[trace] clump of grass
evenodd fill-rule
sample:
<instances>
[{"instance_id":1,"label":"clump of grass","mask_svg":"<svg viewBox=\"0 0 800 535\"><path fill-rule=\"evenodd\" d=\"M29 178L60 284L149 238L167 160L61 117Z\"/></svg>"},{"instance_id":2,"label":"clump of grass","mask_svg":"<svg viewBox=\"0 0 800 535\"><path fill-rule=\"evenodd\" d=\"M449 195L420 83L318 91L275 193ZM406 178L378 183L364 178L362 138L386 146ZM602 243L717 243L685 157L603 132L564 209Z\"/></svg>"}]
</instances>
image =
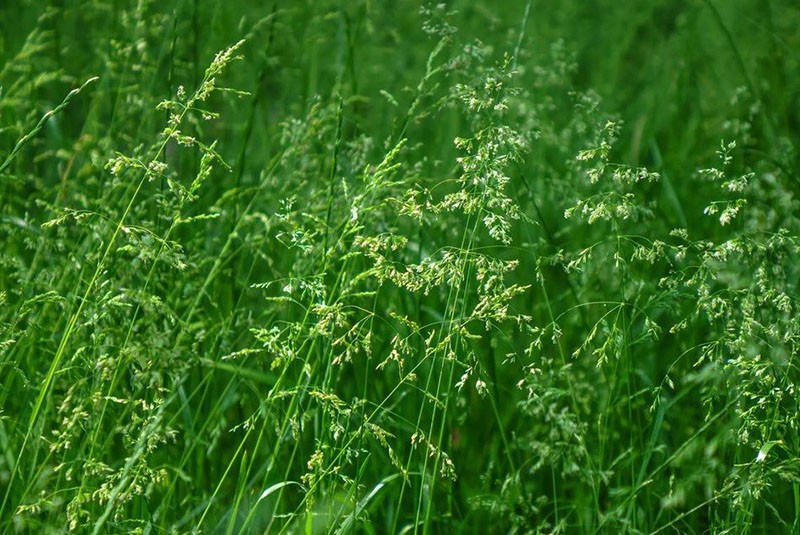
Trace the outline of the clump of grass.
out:
<instances>
[{"instance_id":1,"label":"clump of grass","mask_svg":"<svg viewBox=\"0 0 800 535\"><path fill-rule=\"evenodd\" d=\"M642 7L512 4L498 14L479 1L456 12L442 4L416 9L367 2L225 7L198 2L123 3L120 16L98 3L54 7L40 16L20 2L20 26L14 30L0 17L0 238L5 246L0 261L0 526L7 532L181 533L520 532L794 532L799 527L796 313L798 234L796 152L784 86L797 90L793 55L758 64L757 56L798 41L785 23L742 4L764 20L757 35L739 31L725 6L652 3ZM656 53L643 58L634 44L654 41L691 66L716 57L714 78L699 69L661 68L673 60ZM575 12L595 11L609 54L599 57ZM702 22L717 30L694 33Z\"/></svg>"}]
</instances>

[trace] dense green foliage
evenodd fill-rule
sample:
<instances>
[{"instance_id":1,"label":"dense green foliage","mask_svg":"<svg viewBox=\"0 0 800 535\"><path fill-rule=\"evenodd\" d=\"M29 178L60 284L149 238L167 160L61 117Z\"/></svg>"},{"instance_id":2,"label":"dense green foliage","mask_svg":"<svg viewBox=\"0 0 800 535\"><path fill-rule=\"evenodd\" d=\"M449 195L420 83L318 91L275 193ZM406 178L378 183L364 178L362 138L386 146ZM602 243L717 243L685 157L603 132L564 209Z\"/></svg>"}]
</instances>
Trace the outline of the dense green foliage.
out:
<instances>
[{"instance_id":1,"label":"dense green foliage","mask_svg":"<svg viewBox=\"0 0 800 535\"><path fill-rule=\"evenodd\" d=\"M408 0L282 0L274 2L11 0L0 7L0 533L800 533L799 255L800 251L800 8L794 0L458 1L424 7Z\"/></svg>"}]
</instances>

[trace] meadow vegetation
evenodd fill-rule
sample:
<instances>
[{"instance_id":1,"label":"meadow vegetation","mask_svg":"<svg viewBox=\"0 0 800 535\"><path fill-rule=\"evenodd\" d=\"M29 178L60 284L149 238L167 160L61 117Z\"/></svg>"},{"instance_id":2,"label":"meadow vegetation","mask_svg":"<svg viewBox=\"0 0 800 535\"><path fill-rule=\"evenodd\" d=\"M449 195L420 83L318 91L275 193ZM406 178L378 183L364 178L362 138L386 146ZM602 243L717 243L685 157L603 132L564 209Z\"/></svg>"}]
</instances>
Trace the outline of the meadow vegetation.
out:
<instances>
[{"instance_id":1,"label":"meadow vegetation","mask_svg":"<svg viewBox=\"0 0 800 535\"><path fill-rule=\"evenodd\" d=\"M800 7L791 0L465 1L277 0L273 2L11 0L0 5L0 533L800 533L800 319L798 296L800 240Z\"/></svg>"}]
</instances>

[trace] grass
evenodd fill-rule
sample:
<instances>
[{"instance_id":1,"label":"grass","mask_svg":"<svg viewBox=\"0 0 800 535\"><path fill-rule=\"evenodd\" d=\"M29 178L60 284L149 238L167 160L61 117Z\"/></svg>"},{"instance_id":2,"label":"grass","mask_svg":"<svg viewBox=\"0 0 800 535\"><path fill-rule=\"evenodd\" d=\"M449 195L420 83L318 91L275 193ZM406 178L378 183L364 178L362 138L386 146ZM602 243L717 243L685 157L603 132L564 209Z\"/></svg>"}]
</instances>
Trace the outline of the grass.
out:
<instances>
[{"instance_id":1,"label":"grass","mask_svg":"<svg viewBox=\"0 0 800 535\"><path fill-rule=\"evenodd\" d=\"M586 2L452 2L440 4L316 1L226 4L204 0L39 3L20 0L0 7L0 466L0 532L11 533L789 533L800 531L800 463L798 369L798 179L799 9L785 0Z\"/></svg>"}]
</instances>

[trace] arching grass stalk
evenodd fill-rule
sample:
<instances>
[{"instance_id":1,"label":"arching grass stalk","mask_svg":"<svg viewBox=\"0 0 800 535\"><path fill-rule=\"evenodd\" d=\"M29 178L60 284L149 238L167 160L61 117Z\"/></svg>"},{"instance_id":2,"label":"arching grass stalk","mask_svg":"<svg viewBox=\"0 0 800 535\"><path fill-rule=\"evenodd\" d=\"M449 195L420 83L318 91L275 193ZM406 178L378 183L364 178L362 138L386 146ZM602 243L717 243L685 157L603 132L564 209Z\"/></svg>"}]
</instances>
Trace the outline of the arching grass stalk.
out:
<instances>
[{"instance_id":1,"label":"arching grass stalk","mask_svg":"<svg viewBox=\"0 0 800 535\"><path fill-rule=\"evenodd\" d=\"M169 141L180 135L177 128L196 102L204 100L213 91L216 78L228 63L234 59L234 53L244 43L240 42L218 54L211 66L207 70L202 85L173 118L150 162L146 166L121 156L112 168L112 172L120 172L125 165L130 165L139 172L137 186L120 216L93 273L77 305L69 320L29 417L27 428L0 511L4 511L12 489L14 480L20 469L19 465L26 452L28 442L34 433L35 429L55 376L63 359L78 321L101 274L105 268L109 257L144 184L152 177L160 162L161 157ZM102 526L111 509L107 508L96 529Z\"/></svg>"}]
</instances>

